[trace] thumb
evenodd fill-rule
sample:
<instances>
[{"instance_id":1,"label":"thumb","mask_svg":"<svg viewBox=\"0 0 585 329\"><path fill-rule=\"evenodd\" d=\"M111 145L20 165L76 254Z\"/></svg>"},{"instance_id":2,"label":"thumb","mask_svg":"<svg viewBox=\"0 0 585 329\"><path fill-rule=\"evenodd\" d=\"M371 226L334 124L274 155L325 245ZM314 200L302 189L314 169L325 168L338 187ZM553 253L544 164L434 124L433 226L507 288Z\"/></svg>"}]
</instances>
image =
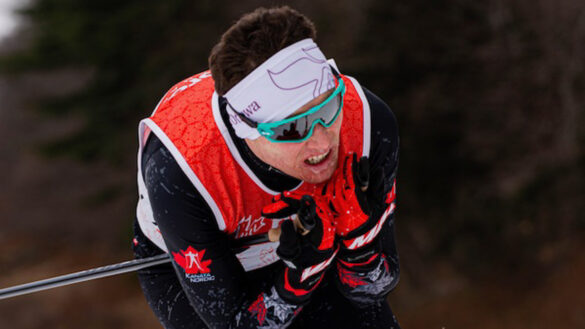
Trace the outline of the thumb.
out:
<instances>
[{"instance_id":1,"label":"thumb","mask_svg":"<svg viewBox=\"0 0 585 329\"><path fill-rule=\"evenodd\" d=\"M280 195L274 198L273 202L263 207L261 213L263 217L270 218L282 218L289 217L296 213L298 209L299 205L298 200L281 196Z\"/></svg>"}]
</instances>

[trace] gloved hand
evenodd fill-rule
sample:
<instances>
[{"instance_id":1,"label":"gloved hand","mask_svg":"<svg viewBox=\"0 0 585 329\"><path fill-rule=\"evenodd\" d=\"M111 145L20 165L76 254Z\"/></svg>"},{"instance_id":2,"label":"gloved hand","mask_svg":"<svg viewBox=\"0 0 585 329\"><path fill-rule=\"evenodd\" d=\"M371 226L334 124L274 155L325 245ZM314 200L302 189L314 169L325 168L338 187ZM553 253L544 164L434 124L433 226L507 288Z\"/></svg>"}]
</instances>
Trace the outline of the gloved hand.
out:
<instances>
[{"instance_id":1,"label":"gloved hand","mask_svg":"<svg viewBox=\"0 0 585 329\"><path fill-rule=\"evenodd\" d=\"M353 263L362 263L366 261L370 262L380 249L376 238L381 230L386 220L394 210L395 186L387 196L383 194L384 174L383 169L379 168L373 172L370 172L368 157L363 157L358 161L356 153L350 153L345 158L342 165L336 171L324 189L324 193L334 214L334 223L337 235L341 240L341 248L339 258L343 261Z\"/></svg>"},{"instance_id":2,"label":"gloved hand","mask_svg":"<svg viewBox=\"0 0 585 329\"><path fill-rule=\"evenodd\" d=\"M275 197L272 203L263 208L262 215L267 218L278 218L291 217L296 219L283 221L281 225L280 244L277 250L277 254L287 266L282 276L277 279L276 288L280 296L291 303L300 304L305 303L309 298L311 293L321 281L324 273L337 253L335 242L335 230L333 226L331 213L324 198L314 198L307 195L303 196L293 192L284 192ZM295 225L294 220L301 224Z\"/></svg>"}]
</instances>

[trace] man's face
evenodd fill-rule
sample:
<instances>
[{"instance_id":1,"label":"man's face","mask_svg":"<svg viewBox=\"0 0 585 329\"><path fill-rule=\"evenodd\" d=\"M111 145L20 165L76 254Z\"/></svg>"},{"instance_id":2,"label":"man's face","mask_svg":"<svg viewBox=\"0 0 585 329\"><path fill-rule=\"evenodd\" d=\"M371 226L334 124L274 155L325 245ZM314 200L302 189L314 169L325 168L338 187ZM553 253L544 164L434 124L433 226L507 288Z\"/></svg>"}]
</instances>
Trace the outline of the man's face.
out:
<instances>
[{"instance_id":1,"label":"man's face","mask_svg":"<svg viewBox=\"0 0 585 329\"><path fill-rule=\"evenodd\" d=\"M253 140L245 139L247 144L256 156L266 163L291 176L310 183L320 183L326 181L331 177L337 166L339 146L339 140L342 118L342 112L335 121L329 128L324 128L321 124L317 124L314 129L312 136L304 142L298 143L274 143L262 137ZM324 101L333 91L329 91L314 99L297 110L291 115L296 115L302 113Z\"/></svg>"}]
</instances>

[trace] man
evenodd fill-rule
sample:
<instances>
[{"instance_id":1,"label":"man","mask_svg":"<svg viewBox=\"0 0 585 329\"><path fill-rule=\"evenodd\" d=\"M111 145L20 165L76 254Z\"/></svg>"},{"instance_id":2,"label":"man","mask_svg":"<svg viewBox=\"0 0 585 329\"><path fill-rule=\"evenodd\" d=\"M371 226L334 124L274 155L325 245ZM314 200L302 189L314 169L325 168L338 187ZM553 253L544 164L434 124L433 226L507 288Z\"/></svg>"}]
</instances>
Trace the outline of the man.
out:
<instances>
[{"instance_id":1,"label":"man","mask_svg":"<svg viewBox=\"0 0 585 329\"><path fill-rule=\"evenodd\" d=\"M209 60L210 70L186 79L169 90L157 106L152 116L141 122L138 181L140 196L135 227L134 252L139 259L166 252L172 254L173 263L139 271L140 283L150 306L165 328L399 328L385 298L398 281L398 259L395 247L393 227L398 138L395 118L387 106L354 79L340 74L333 62L329 63L315 43L315 27L306 17L287 7L269 9L261 8L244 16L227 31L212 51Z\"/></svg>"}]
</instances>

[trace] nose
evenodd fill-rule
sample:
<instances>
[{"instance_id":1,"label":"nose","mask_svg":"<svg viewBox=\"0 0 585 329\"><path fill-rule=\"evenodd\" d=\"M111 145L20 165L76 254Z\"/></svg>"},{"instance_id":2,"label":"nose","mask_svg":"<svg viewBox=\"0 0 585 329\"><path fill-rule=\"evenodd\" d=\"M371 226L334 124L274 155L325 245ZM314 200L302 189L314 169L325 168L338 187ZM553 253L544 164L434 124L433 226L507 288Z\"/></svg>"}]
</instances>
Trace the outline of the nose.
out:
<instances>
[{"instance_id":1,"label":"nose","mask_svg":"<svg viewBox=\"0 0 585 329\"><path fill-rule=\"evenodd\" d=\"M324 150L328 148L330 143L330 133L327 128L326 128L320 124L316 124L314 128L312 136L307 140L307 145L312 148Z\"/></svg>"}]
</instances>

